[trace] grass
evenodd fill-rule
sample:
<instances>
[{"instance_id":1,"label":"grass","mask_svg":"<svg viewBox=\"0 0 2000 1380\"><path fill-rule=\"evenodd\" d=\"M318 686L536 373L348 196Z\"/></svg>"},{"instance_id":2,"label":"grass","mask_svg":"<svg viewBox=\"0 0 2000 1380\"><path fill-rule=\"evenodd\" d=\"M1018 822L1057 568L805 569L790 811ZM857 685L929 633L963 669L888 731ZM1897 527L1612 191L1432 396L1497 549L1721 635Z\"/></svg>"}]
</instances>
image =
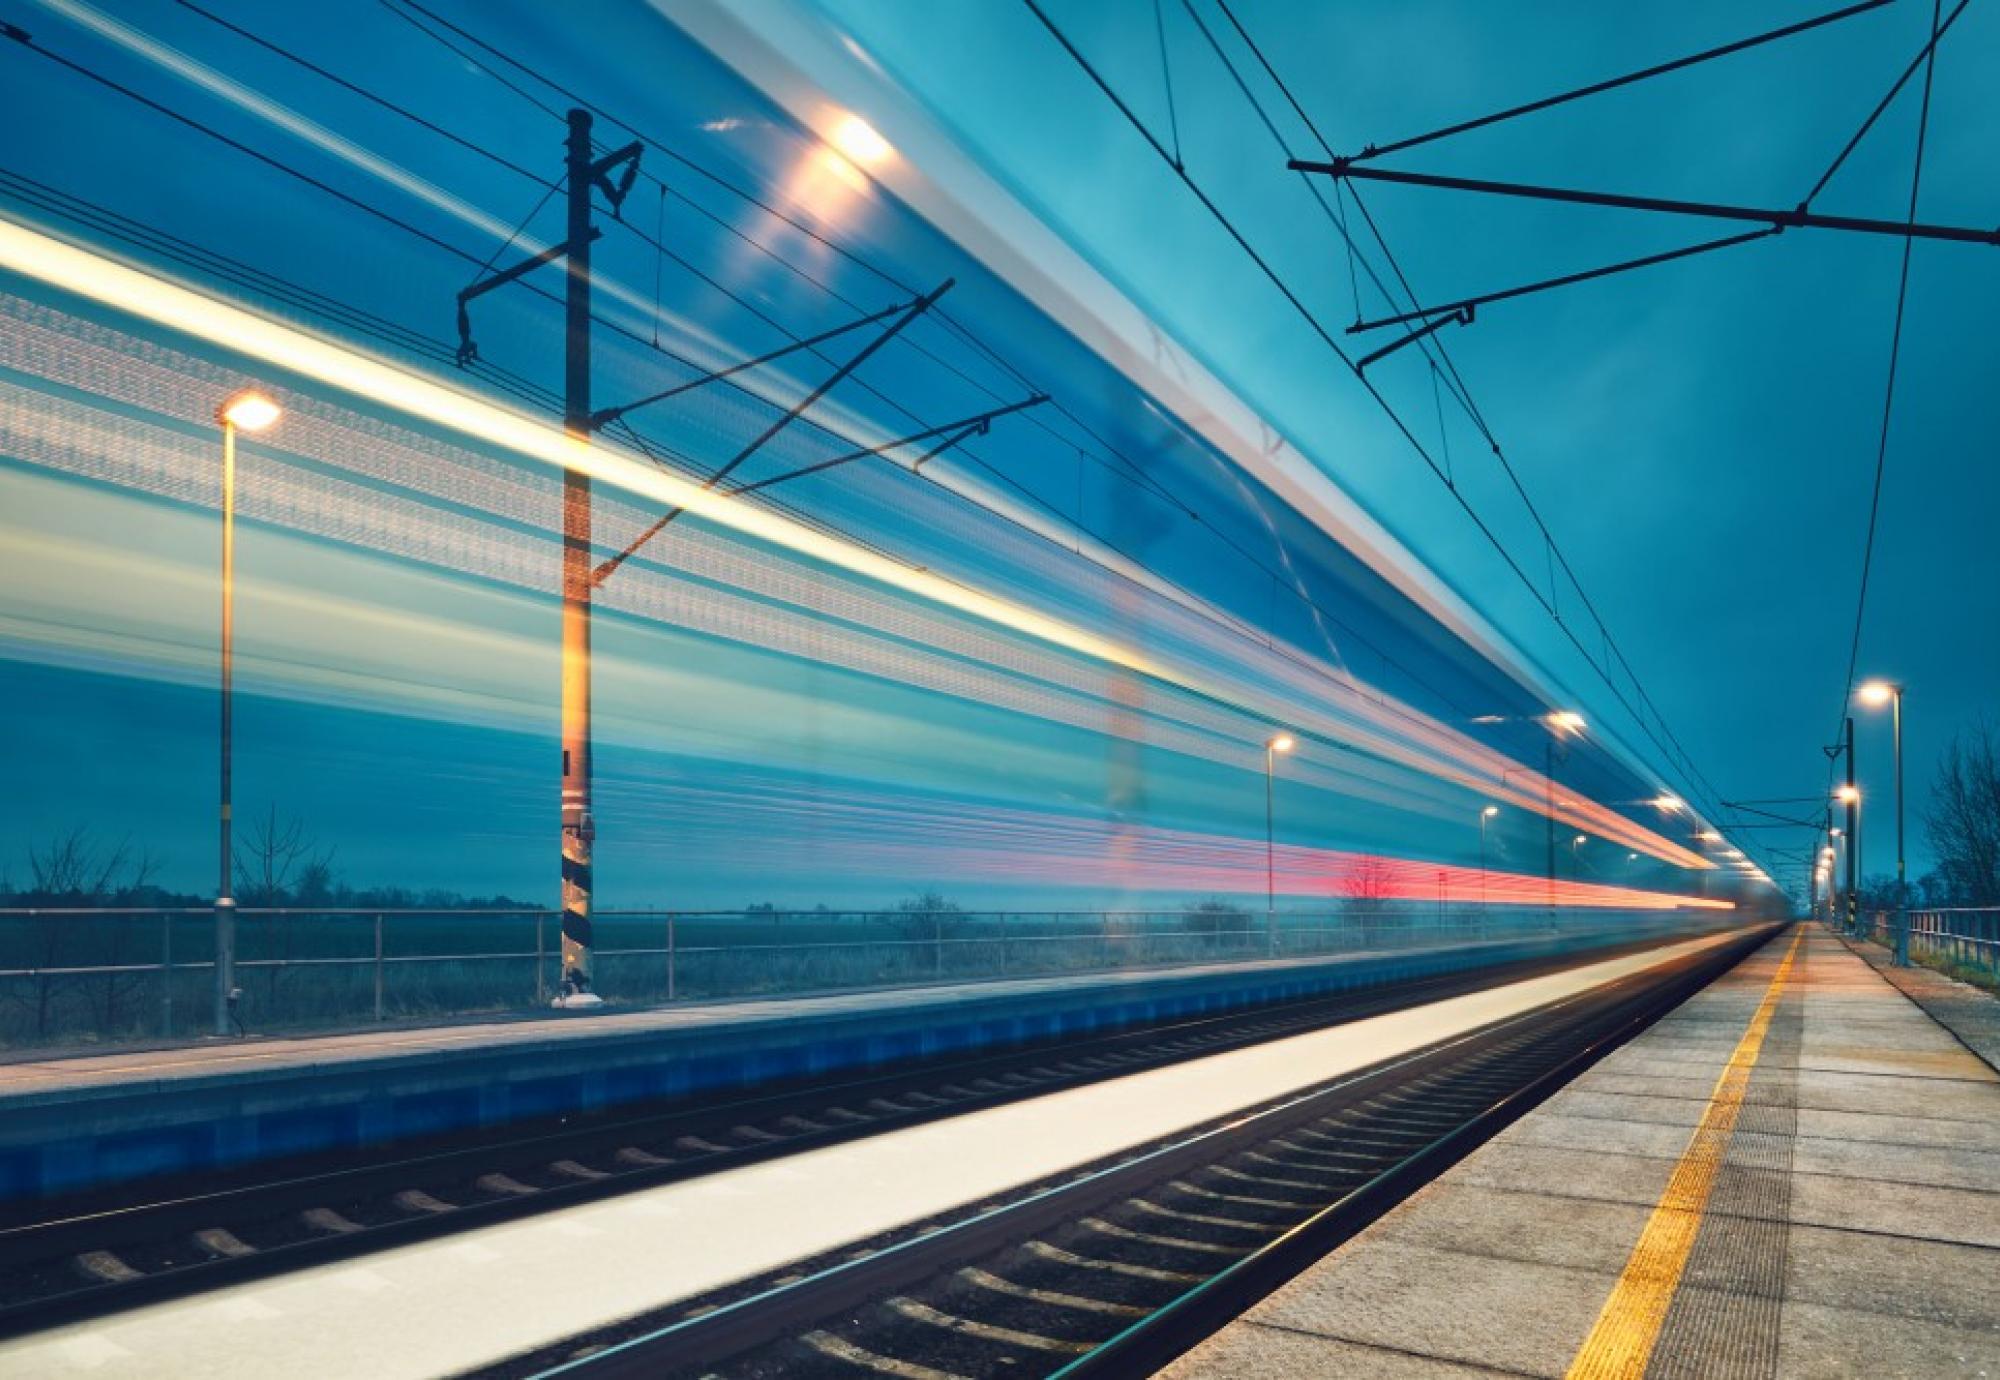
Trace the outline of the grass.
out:
<instances>
[{"instance_id":1,"label":"grass","mask_svg":"<svg viewBox=\"0 0 2000 1380\"><path fill-rule=\"evenodd\" d=\"M1913 937L1910 949L1910 961L1965 984L2000 997L2000 976L1991 965L1971 962L1927 944L1917 937ZM1867 940L1885 949L1893 950L1893 939L1879 937L1872 933L1866 936Z\"/></svg>"}]
</instances>

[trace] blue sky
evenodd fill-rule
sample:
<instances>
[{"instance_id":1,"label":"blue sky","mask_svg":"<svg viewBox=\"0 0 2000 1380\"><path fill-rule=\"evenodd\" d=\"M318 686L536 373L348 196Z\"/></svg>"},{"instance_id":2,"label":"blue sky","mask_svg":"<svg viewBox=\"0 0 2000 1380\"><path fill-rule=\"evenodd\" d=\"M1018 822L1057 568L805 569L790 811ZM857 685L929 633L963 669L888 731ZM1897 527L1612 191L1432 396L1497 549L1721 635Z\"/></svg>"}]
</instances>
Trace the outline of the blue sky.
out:
<instances>
[{"instance_id":1,"label":"blue sky","mask_svg":"<svg viewBox=\"0 0 2000 1380\"><path fill-rule=\"evenodd\" d=\"M816 146L760 95L647 9L601 2L584 27L466 7L441 11L690 155L626 206L711 283L614 230L599 259L617 285L597 387L609 399L653 388L665 367L645 338L730 359L894 301L902 290L829 243L920 286L956 273L950 307L1005 363L932 321L862 375L879 393L837 395L848 431L906 426L890 398L934 421L1022 395L1010 364L1059 396L1046 428L1010 421L938 485L879 471L806 482L791 512L1192 666L1212 657L1227 703L1133 682L896 598L809 613L684 562L748 559L759 581L813 568L769 550L687 546L633 607L600 623L606 893L629 904L880 903L919 885L955 881L994 905L1176 896L1143 878L1209 839L1235 849L1203 876L1225 891L1261 883L1262 713L1351 713L1287 686L1283 660L1228 662L1220 627L1339 670L1445 723L1546 709L1428 624L1357 562L1232 469L932 228L878 191L790 185ZM1804 235L1498 309L1448 339L1454 360L1657 704L1725 796L1816 793L1849 631L1896 266L1896 245ZM535 521L470 529L472 499L434 492L404 513L401 481L353 476L344 451L273 437L263 503L314 503L318 529L267 518L245 536L247 666L240 799L303 812L352 880L543 895L552 810L554 664L547 602L508 573L533 564ZM841 29L1082 253L1608 724L1618 713L1352 377L1311 340L1023 8L828 5L815 13ZM34 788L4 818L10 867L35 831L75 820L148 841L177 885L202 884L213 737L203 662L211 515L193 492L208 441L186 411L16 368L2 380L160 440L183 466L145 498L125 479L61 480L21 453L6 467L13 555L39 563L9 598L8 729ZM1993 678L1994 561L1976 531L2000 481L1970 460L1992 434L1989 250L1948 246L1918 249L1863 665L1910 681L1912 784ZM23 140L6 167L430 336L448 337L450 298L475 266L25 53L9 53L8 106L64 109L91 138ZM1906 3L1837 31L1409 158L1406 165L1786 205L1851 129L1928 22ZM1473 7L1411 6L1368 16L1248 3L1238 13L1275 55L1315 55L1294 86L1336 145L1395 135L1794 17L1799 8L1685 7L1647 19L1547 6L1536 34ZM458 199L426 199L44 8L31 31L56 49L482 257L500 247L463 210L511 228L539 195L516 175L336 89L181 6L117 5L120 21ZM218 1L216 12L532 167L554 166L560 126L381 7L271 13ZM1482 794L1353 750L1333 730L1309 741L1279 799L1303 899L1330 849L1473 866ZM1657 248L1703 232L1585 212L1444 203L1438 194L1383 188L1368 200L1420 291L1450 296ZM1352 315L1346 268L1181 12L1166 10L1185 158L1332 321ZM1995 115L1972 62L1992 27L1970 10L1940 60L1923 214L1982 224L1975 169ZM1052 10L1145 120L1166 115L1150 4L1057 5ZM1906 192L1914 103L1893 110L1825 198L1830 208L1893 216ZM476 308L485 358L546 385L555 381L548 307L517 292ZM648 432L656 443L713 464L769 404L705 394ZM403 459L457 441L286 379L330 437L384 434ZM1455 478L1515 550L1533 549L1469 426L1446 414ZM1638 774L1583 745L1564 780L1645 826L1658 772ZM1685 881L1596 835L1569 859L1576 881L1678 887ZM1428 445L1438 434L1428 373L1413 351L1380 367L1379 386ZM705 172L770 196L817 196L824 241L780 231ZM194 341L158 338L188 388L210 388L246 363ZM1106 560L1162 577L1204 605L1195 623L1106 576ZM1524 873L1539 867L1540 821L1513 809L1492 845ZM6 290L95 331L130 333L134 323L7 281ZM1051 820L1136 859L1128 869L1048 851ZM1538 767L1542 730L1506 724L1472 736ZM788 436L768 470L824 455L828 437ZM671 626L688 598L736 632ZM91 543L115 532L122 557L93 560Z\"/></svg>"}]
</instances>

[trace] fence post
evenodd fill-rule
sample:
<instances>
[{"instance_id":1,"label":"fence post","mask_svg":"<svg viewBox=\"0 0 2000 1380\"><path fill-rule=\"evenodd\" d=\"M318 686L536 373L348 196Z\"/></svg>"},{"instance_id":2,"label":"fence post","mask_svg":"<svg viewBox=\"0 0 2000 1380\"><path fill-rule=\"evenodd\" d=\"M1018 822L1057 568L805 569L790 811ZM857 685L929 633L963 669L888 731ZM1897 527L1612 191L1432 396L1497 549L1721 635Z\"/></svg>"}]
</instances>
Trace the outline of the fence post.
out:
<instances>
[{"instance_id":1,"label":"fence post","mask_svg":"<svg viewBox=\"0 0 2000 1380\"><path fill-rule=\"evenodd\" d=\"M162 913L162 1000L162 1038L171 1039L173 1035L173 994L172 913Z\"/></svg>"},{"instance_id":2,"label":"fence post","mask_svg":"<svg viewBox=\"0 0 2000 1380\"><path fill-rule=\"evenodd\" d=\"M1008 929L1008 916L1004 913L999 916L999 967L1001 976L1006 977L1009 972Z\"/></svg>"},{"instance_id":3,"label":"fence post","mask_svg":"<svg viewBox=\"0 0 2000 1380\"><path fill-rule=\"evenodd\" d=\"M374 965L373 969L374 991L374 1018L378 1023L384 1020L384 921L381 913L374 916Z\"/></svg>"},{"instance_id":4,"label":"fence post","mask_svg":"<svg viewBox=\"0 0 2000 1380\"><path fill-rule=\"evenodd\" d=\"M675 913L669 912L667 919L667 1000L672 1003L677 997L677 926Z\"/></svg>"},{"instance_id":5,"label":"fence post","mask_svg":"<svg viewBox=\"0 0 2000 1380\"><path fill-rule=\"evenodd\" d=\"M536 924L535 983L536 994L535 999L538 1006L546 1004L545 975L545 913L536 913Z\"/></svg>"},{"instance_id":6,"label":"fence post","mask_svg":"<svg viewBox=\"0 0 2000 1380\"><path fill-rule=\"evenodd\" d=\"M933 912L933 973L934 981L942 981L943 938L942 912Z\"/></svg>"}]
</instances>

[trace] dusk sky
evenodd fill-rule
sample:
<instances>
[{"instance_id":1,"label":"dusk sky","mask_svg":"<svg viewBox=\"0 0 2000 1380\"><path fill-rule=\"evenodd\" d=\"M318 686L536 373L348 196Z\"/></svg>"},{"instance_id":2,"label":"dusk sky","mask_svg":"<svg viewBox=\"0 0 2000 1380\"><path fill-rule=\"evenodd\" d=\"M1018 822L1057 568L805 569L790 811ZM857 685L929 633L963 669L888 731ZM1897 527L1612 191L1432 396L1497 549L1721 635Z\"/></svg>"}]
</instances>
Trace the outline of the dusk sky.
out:
<instances>
[{"instance_id":1,"label":"dusk sky","mask_svg":"<svg viewBox=\"0 0 2000 1380\"><path fill-rule=\"evenodd\" d=\"M1694 895L1687 822L1646 802L1672 791L1729 831L1717 799L1820 796L1847 670L1902 248L1897 238L1810 231L1495 306L1437 336L1659 714L1636 721L1525 588L1411 443L1414 436L1597 660L1607 652L1475 427L1416 347L1370 367L1371 397L1027 6L772 0L729 13L704 5L262 7L42 0L17 17L36 45L0 45L8 125L69 131L9 146L0 216L544 417L560 377L557 309L516 287L473 306L484 373L452 370L454 294L561 230L530 177L560 173L562 86L603 107L605 143L643 134L645 172L602 242L598 405L633 399L704 367L717 368L957 280L943 302L743 472L749 480L1045 392L1051 399L924 468L864 461L772 493L793 537L686 518L607 586L599 634L600 876L612 905L880 904L932 883L990 905L1170 904L1208 893L1263 897L1266 736L1282 727L1304 739L1274 790L1287 903L1324 901L1355 857L1407 863L1409 895L1474 895L1481 869L1537 875L1545 829L1516 770L1545 768L1543 713L1574 708L1591 727L1560 764L1566 882ZM29 843L77 823L148 847L175 888L212 884L214 404L245 377L278 391L288 419L246 452L238 808L301 814L350 880L546 898L554 891L553 476L513 455L15 270L0 271L8 348L0 441L0 703L21 788L0 809L0 869L20 882ZM1859 672L1908 684L1909 797L2000 682L1993 301L2000 263L1989 245L1916 245ZM1384 166L1762 206L1795 205L1926 38L1932 7L1906 0L1800 38L1388 159ZM1231 8L1336 151L1348 152L1806 17L1806 5L1309 7L1233 0ZM1217 5L1105 0L1044 5L1050 19L1328 328L1386 309L1368 278L1392 273L1371 238L1354 268L1329 221L1197 26L1206 25L1297 156L1321 151ZM1361 194L1420 299L1452 299L1717 236L1719 224L1376 185ZM1939 47L1918 215L1947 225L1995 223L1985 163L2000 100L1967 59L2000 41L2000 18L1971 6ZM714 385L635 421L669 473L707 473L832 367L794 355L738 393ZM1899 220L1907 212L1921 73L1818 199L1816 209ZM1870 873L1892 870L1886 718L1858 710ZM599 534L612 550L646 527L659 504L608 489ZM1000 263L979 246L1024 215L1063 252ZM879 130L887 152L831 154L818 113L837 108ZM313 186L62 64L60 57L314 178ZM1110 347L1126 308L1157 324L1151 343ZM475 43L536 60L541 86ZM1664 719L1705 781L1656 743ZM382 94L455 140L338 85ZM1023 614L952 605L966 589ZM880 582L870 552L918 573ZM1912 870L1929 866L1913 807Z\"/></svg>"}]
</instances>

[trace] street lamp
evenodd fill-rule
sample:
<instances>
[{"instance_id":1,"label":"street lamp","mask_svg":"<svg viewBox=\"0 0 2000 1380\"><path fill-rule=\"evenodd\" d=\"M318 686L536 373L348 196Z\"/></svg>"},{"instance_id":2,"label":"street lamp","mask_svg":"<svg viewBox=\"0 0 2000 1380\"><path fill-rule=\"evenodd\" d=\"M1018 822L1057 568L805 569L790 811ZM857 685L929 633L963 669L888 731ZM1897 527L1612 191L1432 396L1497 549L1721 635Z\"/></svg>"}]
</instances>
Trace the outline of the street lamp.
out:
<instances>
[{"instance_id":1,"label":"street lamp","mask_svg":"<svg viewBox=\"0 0 2000 1380\"><path fill-rule=\"evenodd\" d=\"M256 433L278 421L283 410L266 395L251 388L235 393L223 402L217 414L223 437L220 671L219 883L215 906L214 1035L229 1035L234 989L235 902L232 880L232 796L234 581L236 442L238 432Z\"/></svg>"},{"instance_id":2,"label":"street lamp","mask_svg":"<svg viewBox=\"0 0 2000 1380\"><path fill-rule=\"evenodd\" d=\"M1863 868L1864 858L1860 850L1862 792L1851 780L1836 789L1834 799L1845 807L1848 826L1844 845L1847 928L1850 934L1859 936L1861 923L1859 901L1860 886L1864 878ZM1852 772L1852 748L1849 744L1849 768Z\"/></svg>"},{"instance_id":3,"label":"street lamp","mask_svg":"<svg viewBox=\"0 0 2000 1380\"><path fill-rule=\"evenodd\" d=\"M1905 887L1906 882L1902 735L1902 708L1904 689L1903 685L1875 679L1863 684L1857 693L1862 702L1873 707L1892 705L1894 743L1897 857L1897 927L1893 961L1896 966L1908 966L1908 914Z\"/></svg>"},{"instance_id":4,"label":"street lamp","mask_svg":"<svg viewBox=\"0 0 2000 1380\"><path fill-rule=\"evenodd\" d=\"M1267 868L1267 955L1276 955L1274 840L1274 795L1275 761L1277 755L1289 753L1295 748L1295 739L1289 733L1279 732L1266 740Z\"/></svg>"},{"instance_id":5,"label":"street lamp","mask_svg":"<svg viewBox=\"0 0 2000 1380\"><path fill-rule=\"evenodd\" d=\"M1488 904L1487 897L1488 866L1487 861L1487 824L1500 813L1499 806L1489 804L1482 809L1479 816L1480 842L1480 890L1482 913Z\"/></svg>"}]
</instances>

